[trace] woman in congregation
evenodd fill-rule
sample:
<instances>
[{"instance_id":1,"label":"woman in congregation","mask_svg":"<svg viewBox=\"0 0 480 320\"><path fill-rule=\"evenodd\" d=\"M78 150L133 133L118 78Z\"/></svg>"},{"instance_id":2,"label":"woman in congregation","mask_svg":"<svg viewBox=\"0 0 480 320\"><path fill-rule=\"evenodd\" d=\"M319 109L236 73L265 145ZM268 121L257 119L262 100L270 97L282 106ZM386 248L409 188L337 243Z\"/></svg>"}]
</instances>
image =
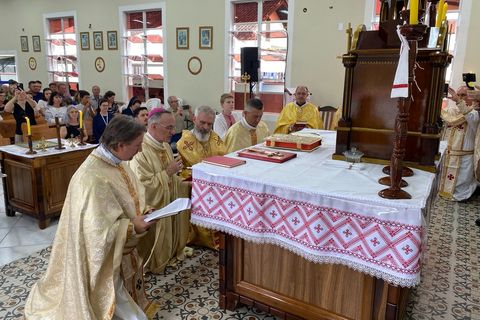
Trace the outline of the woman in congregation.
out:
<instances>
[{"instance_id":1,"label":"woman in congregation","mask_svg":"<svg viewBox=\"0 0 480 320\"><path fill-rule=\"evenodd\" d=\"M36 125L35 113L35 109L37 105L35 101L23 90L16 89L14 95L8 102L5 106L5 112L13 113L16 122L15 139L15 143L23 142L22 131L21 127L22 123L26 121L25 117L29 117L30 125Z\"/></svg>"},{"instance_id":2,"label":"woman in congregation","mask_svg":"<svg viewBox=\"0 0 480 320\"><path fill-rule=\"evenodd\" d=\"M44 88L42 98L38 101L37 106L37 111L44 116L45 116L45 111L48 105L48 102L52 93L52 90L49 88Z\"/></svg>"},{"instance_id":3,"label":"woman in congregation","mask_svg":"<svg viewBox=\"0 0 480 320\"><path fill-rule=\"evenodd\" d=\"M235 108L235 104L234 95L227 93L221 95L220 101L222 110L220 114L216 115L215 121L214 123L213 130L223 139L226 133L231 126L241 119L241 113L235 114L232 112Z\"/></svg>"},{"instance_id":4,"label":"woman in congregation","mask_svg":"<svg viewBox=\"0 0 480 320\"><path fill-rule=\"evenodd\" d=\"M106 127L113 117L113 115L107 111L110 105L108 99L103 98L99 102L99 106L97 112L97 113L93 119L93 135L94 141L95 143L99 143L100 138L102 135Z\"/></svg>"},{"instance_id":5,"label":"woman in congregation","mask_svg":"<svg viewBox=\"0 0 480 320\"><path fill-rule=\"evenodd\" d=\"M133 96L130 100L127 106L122 112L122 114L131 116L133 117L135 109L136 110L141 105L141 101L135 96Z\"/></svg>"},{"instance_id":6,"label":"woman in congregation","mask_svg":"<svg viewBox=\"0 0 480 320\"><path fill-rule=\"evenodd\" d=\"M49 123L55 123L55 118L58 117L60 121L61 121L66 118L67 108L64 104L63 97L60 93L56 92L52 92L50 96L49 102L47 107L45 110L45 120Z\"/></svg>"},{"instance_id":7,"label":"woman in congregation","mask_svg":"<svg viewBox=\"0 0 480 320\"><path fill-rule=\"evenodd\" d=\"M76 108L75 106L68 106L66 116L63 120L63 124L64 122L66 124L60 128L60 135L66 139L79 137L80 133L79 128L79 112Z\"/></svg>"}]
</instances>

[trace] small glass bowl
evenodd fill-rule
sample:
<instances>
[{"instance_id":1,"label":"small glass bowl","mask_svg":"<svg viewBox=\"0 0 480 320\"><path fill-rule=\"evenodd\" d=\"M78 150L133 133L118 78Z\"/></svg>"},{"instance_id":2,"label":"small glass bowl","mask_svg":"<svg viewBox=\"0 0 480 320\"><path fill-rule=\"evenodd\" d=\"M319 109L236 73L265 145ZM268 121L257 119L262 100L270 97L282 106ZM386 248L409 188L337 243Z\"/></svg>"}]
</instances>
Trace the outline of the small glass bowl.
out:
<instances>
[{"instance_id":1,"label":"small glass bowl","mask_svg":"<svg viewBox=\"0 0 480 320\"><path fill-rule=\"evenodd\" d=\"M353 147L349 150L342 153L345 157L347 162L350 162L351 164L349 170L355 163L359 163L364 154L363 152L362 152L355 148L357 147Z\"/></svg>"}]
</instances>

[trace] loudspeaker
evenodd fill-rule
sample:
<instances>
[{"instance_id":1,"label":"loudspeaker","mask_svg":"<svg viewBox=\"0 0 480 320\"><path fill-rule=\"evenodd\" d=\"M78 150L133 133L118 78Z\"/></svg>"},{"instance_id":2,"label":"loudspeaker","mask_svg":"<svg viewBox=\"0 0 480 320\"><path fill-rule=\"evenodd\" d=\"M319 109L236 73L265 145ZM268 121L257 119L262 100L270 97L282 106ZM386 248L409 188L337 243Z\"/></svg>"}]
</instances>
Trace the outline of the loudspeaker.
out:
<instances>
[{"instance_id":1,"label":"loudspeaker","mask_svg":"<svg viewBox=\"0 0 480 320\"><path fill-rule=\"evenodd\" d=\"M250 82L258 82L258 70L260 66L258 55L258 47L242 47L241 50L241 75L245 75L243 74L246 73L250 75Z\"/></svg>"}]
</instances>

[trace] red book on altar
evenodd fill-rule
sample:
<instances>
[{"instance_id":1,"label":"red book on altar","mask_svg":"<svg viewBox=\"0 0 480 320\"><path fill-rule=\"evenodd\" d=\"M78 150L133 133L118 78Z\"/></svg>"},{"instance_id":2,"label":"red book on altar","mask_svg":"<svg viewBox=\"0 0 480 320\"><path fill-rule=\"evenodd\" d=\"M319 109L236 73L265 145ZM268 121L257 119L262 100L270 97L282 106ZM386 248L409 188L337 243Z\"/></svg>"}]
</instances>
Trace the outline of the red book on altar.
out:
<instances>
[{"instance_id":1,"label":"red book on altar","mask_svg":"<svg viewBox=\"0 0 480 320\"><path fill-rule=\"evenodd\" d=\"M213 157L209 157L202 160L203 163L220 166L222 167L231 168L239 166L245 164L246 162L245 160L237 159L224 156L211 156Z\"/></svg>"},{"instance_id":2,"label":"red book on altar","mask_svg":"<svg viewBox=\"0 0 480 320\"><path fill-rule=\"evenodd\" d=\"M238 156L269 162L282 163L296 157L298 155L290 152L280 151L273 151L262 148L255 147L251 147L238 152Z\"/></svg>"},{"instance_id":3,"label":"red book on altar","mask_svg":"<svg viewBox=\"0 0 480 320\"><path fill-rule=\"evenodd\" d=\"M275 134L266 138L265 139L265 145L272 148L277 148L294 150L311 152L317 148L321 145L322 137L317 137L304 135L286 134Z\"/></svg>"}]
</instances>

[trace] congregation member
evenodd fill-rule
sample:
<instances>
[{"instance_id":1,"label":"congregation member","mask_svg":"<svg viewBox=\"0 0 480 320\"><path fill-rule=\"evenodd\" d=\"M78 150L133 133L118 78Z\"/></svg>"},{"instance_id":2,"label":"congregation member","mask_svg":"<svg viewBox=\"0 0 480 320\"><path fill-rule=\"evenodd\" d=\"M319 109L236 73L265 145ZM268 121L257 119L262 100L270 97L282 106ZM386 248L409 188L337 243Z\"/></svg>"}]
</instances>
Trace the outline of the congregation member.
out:
<instances>
[{"instance_id":1,"label":"congregation member","mask_svg":"<svg viewBox=\"0 0 480 320\"><path fill-rule=\"evenodd\" d=\"M474 109L474 103L469 97L467 91L468 87L460 87L456 93L454 89L449 88L450 98L456 104L449 104L446 109L442 110L441 116L446 126L446 139L448 143L442 167L440 184L439 189L439 195L444 198L451 200L460 201L468 199L473 193L477 187L477 180L475 179L474 160L474 154L476 147L475 139L479 124L479 115L478 111Z\"/></svg>"},{"instance_id":2,"label":"congregation member","mask_svg":"<svg viewBox=\"0 0 480 320\"><path fill-rule=\"evenodd\" d=\"M92 125L93 129L93 139L95 143L99 143L101 137L105 129L114 116L108 112L109 103L107 99L103 98L99 103L100 103L99 107L93 119Z\"/></svg>"},{"instance_id":3,"label":"congregation member","mask_svg":"<svg viewBox=\"0 0 480 320\"><path fill-rule=\"evenodd\" d=\"M230 127L241 119L241 115L233 113L233 111L235 108L235 103L234 96L229 93L224 93L220 98L221 109L221 113L217 114L215 120L213 129L223 140L227 132Z\"/></svg>"},{"instance_id":4,"label":"congregation member","mask_svg":"<svg viewBox=\"0 0 480 320\"><path fill-rule=\"evenodd\" d=\"M175 120L172 112L158 108L150 110L148 121L148 128L143 140L141 151L137 153L129 164L132 170L145 188L146 205L153 208L161 208L167 205L179 197L189 197L190 185L176 174L184 168L180 157L174 158L169 142L175 130ZM144 266L145 272L162 273L167 265L175 265L177 261L184 261L185 251L190 229L189 212L185 211L176 215L159 219L158 223L149 230L146 236L141 239L138 247L140 255L145 262ZM191 250L186 251L190 254Z\"/></svg>"},{"instance_id":5,"label":"congregation member","mask_svg":"<svg viewBox=\"0 0 480 320\"><path fill-rule=\"evenodd\" d=\"M44 88L42 93L42 97L37 103L37 110L41 115L45 116L45 111L48 105L49 100L52 93L52 90L49 88Z\"/></svg>"},{"instance_id":6,"label":"congregation member","mask_svg":"<svg viewBox=\"0 0 480 320\"><path fill-rule=\"evenodd\" d=\"M42 82L38 80L34 80L36 81L29 81L28 86L29 89L27 93L31 94L33 99L34 100L38 103L39 100L42 99L43 95L42 90Z\"/></svg>"},{"instance_id":7,"label":"congregation member","mask_svg":"<svg viewBox=\"0 0 480 320\"><path fill-rule=\"evenodd\" d=\"M16 121L15 138L15 143L23 142L23 133L21 127L22 123L26 121L25 117L29 117L30 125L36 125L35 113L36 103L26 92L22 90L16 89L14 97L7 102L5 106L5 112L12 113Z\"/></svg>"},{"instance_id":8,"label":"congregation member","mask_svg":"<svg viewBox=\"0 0 480 320\"><path fill-rule=\"evenodd\" d=\"M148 109L145 107L139 107L134 111L133 116L136 121L140 123L146 127L148 124Z\"/></svg>"},{"instance_id":9,"label":"congregation member","mask_svg":"<svg viewBox=\"0 0 480 320\"><path fill-rule=\"evenodd\" d=\"M18 86L18 82L12 79L11 78L8 82L8 89L6 93L6 100L7 102L15 96L15 90L17 90Z\"/></svg>"},{"instance_id":10,"label":"congregation member","mask_svg":"<svg viewBox=\"0 0 480 320\"><path fill-rule=\"evenodd\" d=\"M170 96L167 100L169 107L170 111L171 111L175 118L175 133L172 138L170 142L176 143L181 137L182 131L188 129L187 124L192 122L192 116L190 108L184 110L183 106L180 105L180 99L175 96Z\"/></svg>"},{"instance_id":11,"label":"congregation member","mask_svg":"<svg viewBox=\"0 0 480 320\"><path fill-rule=\"evenodd\" d=\"M178 151L182 158L184 167L190 167L208 157L218 155L223 155L227 152L225 146L221 138L212 129L215 118L215 112L210 106L200 106L195 111L195 115L193 119L194 127L191 131L183 130L181 139L177 143ZM191 244L203 246L215 249L218 249L218 237L215 232L198 226L192 226ZM185 171L182 176L186 176Z\"/></svg>"},{"instance_id":12,"label":"congregation member","mask_svg":"<svg viewBox=\"0 0 480 320\"><path fill-rule=\"evenodd\" d=\"M67 84L63 82L58 82L57 85L57 90L56 92L60 94L63 98L71 98L71 96L69 88Z\"/></svg>"},{"instance_id":13,"label":"congregation member","mask_svg":"<svg viewBox=\"0 0 480 320\"><path fill-rule=\"evenodd\" d=\"M308 88L305 86L298 86L294 92L295 101L284 106L277 120L274 133L279 133L286 134L300 130L304 128L319 129L323 129L323 124L317 106L307 101L309 94Z\"/></svg>"},{"instance_id":14,"label":"congregation member","mask_svg":"<svg viewBox=\"0 0 480 320\"><path fill-rule=\"evenodd\" d=\"M92 94L91 99L91 103L93 110L97 110L99 105L99 101L104 97L100 94L100 88L98 85L94 85L93 87L92 85L92 91L91 89Z\"/></svg>"},{"instance_id":15,"label":"congregation member","mask_svg":"<svg viewBox=\"0 0 480 320\"><path fill-rule=\"evenodd\" d=\"M3 113L4 112L6 96L6 92L2 89L0 89L0 113Z\"/></svg>"},{"instance_id":16,"label":"congregation member","mask_svg":"<svg viewBox=\"0 0 480 320\"><path fill-rule=\"evenodd\" d=\"M57 83L55 82L50 82L48 86L51 91L53 92L57 92L58 90Z\"/></svg>"},{"instance_id":17,"label":"congregation member","mask_svg":"<svg viewBox=\"0 0 480 320\"><path fill-rule=\"evenodd\" d=\"M109 104L108 109L108 113L110 113L112 115L119 113L119 107L117 103L115 102L115 98L116 94L112 91L106 91L104 95L104 99L108 99L107 100Z\"/></svg>"},{"instance_id":18,"label":"congregation member","mask_svg":"<svg viewBox=\"0 0 480 320\"><path fill-rule=\"evenodd\" d=\"M64 102L64 98L61 93L57 92L53 92L50 96L48 104L45 110L45 120L49 123L55 123L55 118L57 117L61 120L66 118L67 107L66 107Z\"/></svg>"},{"instance_id":19,"label":"congregation member","mask_svg":"<svg viewBox=\"0 0 480 320\"><path fill-rule=\"evenodd\" d=\"M269 130L267 124L261 120L263 115L264 106L261 100L255 98L247 101L246 105L243 112L243 117L228 130L224 139L226 147L228 153L249 147L264 142L265 138L269 136Z\"/></svg>"},{"instance_id":20,"label":"congregation member","mask_svg":"<svg viewBox=\"0 0 480 320\"><path fill-rule=\"evenodd\" d=\"M127 106L122 112L122 114L132 116L133 118L134 114L134 111L141 105L141 101L135 96L133 96L130 100Z\"/></svg>"},{"instance_id":21,"label":"congregation member","mask_svg":"<svg viewBox=\"0 0 480 320\"><path fill-rule=\"evenodd\" d=\"M138 241L156 221L144 222L145 205L144 188L124 161L130 161L140 148L143 140L144 128L130 117L120 115L114 118L105 130L100 146L93 151L74 174L69 185L53 246L47 271L39 281L33 285L25 305L25 319L134 319L145 320L153 317L159 305L149 302L145 293L142 263L136 248Z\"/></svg>"},{"instance_id":22,"label":"congregation member","mask_svg":"<svg viewBox=\"0 0 480 320\"><path fill-rule=\"evenodd\" d=\"M79 90L78 95L78 100L77 109L83 113L83 118L84 120L88 120L93 119L93 118L96 114L96 109L94 109L91 103L90 93L88 91L84 90Z\"/></svg>"},{"instance_id":23,"label":"congregation member","mask_svg":"<svg viewBox=\"0 0 480 320\"><path fill-rule=\"evenodd\" d=\"M79 125L79 110L74 106L70 106L68 107L67 108L66 117L65 117L62 122L66 125L60 128L60 133L61 137L67 139L72 138L76 138L80 136Z\"/></svg>"}]
</instances>

